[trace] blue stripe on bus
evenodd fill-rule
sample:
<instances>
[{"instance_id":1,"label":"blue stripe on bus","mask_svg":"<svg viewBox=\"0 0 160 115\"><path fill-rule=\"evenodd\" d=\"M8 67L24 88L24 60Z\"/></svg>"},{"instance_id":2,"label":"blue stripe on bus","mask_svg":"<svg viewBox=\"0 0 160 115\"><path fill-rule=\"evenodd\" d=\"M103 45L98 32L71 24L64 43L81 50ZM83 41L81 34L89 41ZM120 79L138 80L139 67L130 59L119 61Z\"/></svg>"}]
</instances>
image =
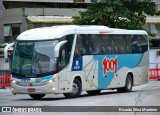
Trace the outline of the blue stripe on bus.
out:
<instances>
[{"instance_id":1,"label":"blue stripe on bus","mask_svg":"<svg viewBox=\"0 0 160 115\"><path fill-rule=\"evenodd\" d=\"M117 71L122 68L124 67L133 68L137 67L137 66L140 62L143 55L144 54L129 54L125 55L121 54L119 55L104 55L102 56L98 55L94 55L93 57L96 61L97 59L99 63L98 66L99 70L98 75L98 89L104 89L108 87L108 86L112 81L114 77L115 73L112 71L107 72L105 76L104 74L104 69L102 63L102 62L105 58L109 60L117 58L118 64L117 62L118 66Z\"/></svg>"}]
</instances>

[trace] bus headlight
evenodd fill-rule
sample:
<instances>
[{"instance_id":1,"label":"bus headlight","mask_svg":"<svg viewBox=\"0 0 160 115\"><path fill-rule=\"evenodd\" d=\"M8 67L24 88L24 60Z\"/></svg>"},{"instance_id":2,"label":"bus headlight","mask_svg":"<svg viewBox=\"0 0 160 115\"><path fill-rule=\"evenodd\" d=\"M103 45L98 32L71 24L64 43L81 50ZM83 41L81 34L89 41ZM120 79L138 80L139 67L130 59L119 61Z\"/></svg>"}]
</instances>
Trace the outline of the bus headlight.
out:
<instances>
[{"instance_id":1,"label":"bus headlight","mask_svg":"<svg viewBox=\"0 0 160 115\"><path fill-rule=\"evenodd\" d=\"M52 80L47 81L50 83L51 83L54 81Z\"/></svg>"},{"instance_id":2,"label":"bus headlight","mask_svg":"<svg viewBox=\"0 0 160 115\"><path fill-rule=\"evenodd\" d=\"M14 80L11 81L13 82L11 83L16 84L16 81Z\"/></svg>"}]
</instances>

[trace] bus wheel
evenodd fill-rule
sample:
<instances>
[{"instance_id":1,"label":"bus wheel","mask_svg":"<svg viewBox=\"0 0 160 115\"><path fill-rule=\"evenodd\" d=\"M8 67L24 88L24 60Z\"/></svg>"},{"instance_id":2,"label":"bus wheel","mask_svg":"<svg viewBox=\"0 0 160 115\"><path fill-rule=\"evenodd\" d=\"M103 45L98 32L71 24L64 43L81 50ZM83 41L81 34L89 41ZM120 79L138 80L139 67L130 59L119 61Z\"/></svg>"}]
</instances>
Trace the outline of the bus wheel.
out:
<instances>
[{"instance_id":1,"label":"bus wheel","mask_svg":"<svg viewBox=\"0 0 160 115\"><path fill-rule=\"evenodd\" d=\"M91 91L85 91L90 95L96 95L100 94L101 90L95 90Z\"/></svg>"},{"instance_id":2,"label":"bus wheel","mask_svg":"<svg viewBox=\"0 0 160 115\"><path fill-rule=\"evenodd\" d=\"M67 98L75 98L79 96L81 94L82 88L81 82L77 79L75 79L72 86L72 92L70 93L64 93L63 95Z\"/></svg>"},{"instance_id":3,"label":"bus wheel","mask_svg":"<svg viewBox=\"0 0 160 115\"><path fill-rule=\"evenodd\" d=\"M119 93L126 92L130 92L132 89L133 84L133 80L130 74L128 74L126 80L125 87L121 88L117 88L117 90Z\"/></svg>"},{"instance_id":4,"label":"bus wheel","mask_svg":"<svg viewBox=\"0 0 160 115\"><path fill-rule=\"evenodd\" d=\"M30 94L28 95L34 99L38 100L44 97L46 94Z\"/></svg>"}]
</instances>

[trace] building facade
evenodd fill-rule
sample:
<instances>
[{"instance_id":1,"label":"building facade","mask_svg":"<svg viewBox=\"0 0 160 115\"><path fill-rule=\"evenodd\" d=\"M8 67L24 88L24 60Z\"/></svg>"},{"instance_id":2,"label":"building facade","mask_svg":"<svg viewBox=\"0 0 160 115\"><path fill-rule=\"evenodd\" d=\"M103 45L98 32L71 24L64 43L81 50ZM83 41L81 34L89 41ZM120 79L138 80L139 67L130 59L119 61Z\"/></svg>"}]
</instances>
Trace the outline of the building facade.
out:
<instances>
[{"instance_id":1,"label":"building facade","mask_svg":"<svg viewBox=\"0 0 160 115\"><path fill-rule=\"evenodd\" d=\"M90 0L85 0L85 2L83 3L73 3L73 0L22 0L3 0L3 4L1 0L0 10L1 8L0 19L0 29L1 27L0 31L0 44L6 42L4 43L9 43L14 41L19 34L26 30L38 27L43 27L56 25L63 24L72 24L72 16L76 16L79 15L78 11L83 11L86 9L90 2ZM154 35L152 38L155 39L151 42L157 46L160 47L160 17L158 16L153 16L151 17L147 17L147 19L146 24L144 28L150 33ZM156 6L157 10L160 10L160 0L153 0L156 2Z\"/></svg>"},{"instance_id":2,"label":"building facade","mask_svg":"<svg viewBox=\"0 0 160 115\"><path fill-rule=\"evenodd\" d=\"M4 42L3 39L4 41L3 37L3 35L4 37L3 32L4 34L3 29L4 31L3 26L3 1L1 0L0 3L0 43L3 43Z\"/></svg>"},{"instance_id":3,"label":"building facade","mask_svg":"<svg viewBox=\"0 0 160 115\"><path fill-rule=\"evenodd\" d=\"M84 3L80 3L76 4L73 3L73 0L44 0L3 0L3 5L4 9L3 12L4 22L3 20L4 28L4 42L9 43L14 41L19 34L26 30L39 27L43 27L56 25L63 24L70 24L73 22L72 21L71 17L79 15L78 11L84 11L87 6L88 2Z\"/></svg>"}]
</instances>

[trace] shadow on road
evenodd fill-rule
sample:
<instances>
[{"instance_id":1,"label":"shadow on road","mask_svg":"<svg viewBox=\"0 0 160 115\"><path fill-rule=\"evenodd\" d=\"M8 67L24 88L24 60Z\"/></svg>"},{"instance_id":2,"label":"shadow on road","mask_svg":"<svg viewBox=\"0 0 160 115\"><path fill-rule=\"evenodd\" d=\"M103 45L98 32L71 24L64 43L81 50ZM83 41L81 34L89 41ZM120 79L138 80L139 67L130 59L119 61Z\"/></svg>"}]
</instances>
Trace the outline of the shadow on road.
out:
<instances>
[{"instance_id":1,"label":"shadow on road","mask_svg":"<svg viewBox=\"0 0 160 115\"><path fill-rule=\"evenodd\" d=\"M85 94L82 93L78 98L92 97L93 97L96 96L94 97L105 95L111 95L112 94L116 95L125 94L123 93L119 93L115 90L114 90L110 92L107 90L107 92L104 92L104 91L97 95L90 95L85 93ZM58 97L58 95L54 95L53 93L53 97L49 96L49 97L46 95L47 96L39 100L38 101L56 101L60 100L73 99L78 99L76 98L66 98L63 96L62 95ZM30 97L27 99L19 99L19 101L23 101L21 100L25 101L29 100L33 100L37 101L37 100L33 99ZM139 91L133 91L131 92L127 92L130 93L134 93ZM52 95L51 93L50 95Z\"/></svg>"}]
</instances>

